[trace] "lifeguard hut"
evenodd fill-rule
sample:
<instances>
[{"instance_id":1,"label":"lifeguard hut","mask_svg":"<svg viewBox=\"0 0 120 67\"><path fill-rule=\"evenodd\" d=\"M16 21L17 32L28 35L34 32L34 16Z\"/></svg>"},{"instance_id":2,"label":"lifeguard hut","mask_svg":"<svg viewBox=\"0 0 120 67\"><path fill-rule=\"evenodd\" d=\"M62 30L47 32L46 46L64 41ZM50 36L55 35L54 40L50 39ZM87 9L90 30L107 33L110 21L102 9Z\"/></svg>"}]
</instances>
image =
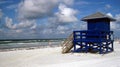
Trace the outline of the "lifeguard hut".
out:
<instances>
[{"instance_id":1,"label":"lifeguard hut","mask_svg":"<svg viewBox=\"0 0 120 67\"><path fill-rule=\"evenodd\" d=\"M63 53L67 53L73 46L75 52L97 52L101 54L110 52L114 51L113 45L114 39L113 35L113 31L110 30L110 21L114 21L116 20L111 17L102 13L98 12L97 13L87 16L81 19L82 21L86 21L87 23L87 30L75 31L73 31L73 33L66 41L65 43L64 41L64 45L65 47L63 49Z\"/></svg>"},{"instance_id":2,"label":"lifeguard hut","mask_svg":"<svg viewBox=\"0 0 120 67\"><path fill-rule=\"evenodd\" d=\"M84 52L95 51L100 53L101 54L110 52L114 50L113 45L114 38L113 37L113 31L110 31L110 21L114 21L116 20L107 15L103 14L99 12L96 13L88 16L87 16L83 18L82 17L82 21L86 21L88 25L87 26L88 30L78 31L74 31L73 34L73 39L74 51L80 52ZM78 48L75 46L79 46Z\"/></svg>"}]
</instances>

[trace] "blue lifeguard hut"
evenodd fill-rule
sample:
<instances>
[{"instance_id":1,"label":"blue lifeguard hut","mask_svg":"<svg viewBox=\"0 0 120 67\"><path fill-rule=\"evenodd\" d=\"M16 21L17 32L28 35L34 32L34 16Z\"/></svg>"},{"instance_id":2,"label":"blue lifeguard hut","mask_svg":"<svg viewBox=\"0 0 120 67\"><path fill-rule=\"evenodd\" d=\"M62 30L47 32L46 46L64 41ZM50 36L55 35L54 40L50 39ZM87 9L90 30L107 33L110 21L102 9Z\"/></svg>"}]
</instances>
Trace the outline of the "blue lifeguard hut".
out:
<instances>
[{"instance_id":1,"label":"blue lifeguard hut","mask_svg":"<svg viewBox=\"0 0 120 67\"><path fill-rule=\"evenodd\" d=\"M115 19L111 17L100 12L97 12L97 13L87 16L81 19L82 21L86 21L87 23L87 30L75 31L73 31L73 43L74 51L77 52L87 52L85 53L90 52L97 52L101 54L110 52L114 51L113 45L114 39L113 35L113 31L110 30L110 21L115 21Z\"/></svg>"}]
</instances>

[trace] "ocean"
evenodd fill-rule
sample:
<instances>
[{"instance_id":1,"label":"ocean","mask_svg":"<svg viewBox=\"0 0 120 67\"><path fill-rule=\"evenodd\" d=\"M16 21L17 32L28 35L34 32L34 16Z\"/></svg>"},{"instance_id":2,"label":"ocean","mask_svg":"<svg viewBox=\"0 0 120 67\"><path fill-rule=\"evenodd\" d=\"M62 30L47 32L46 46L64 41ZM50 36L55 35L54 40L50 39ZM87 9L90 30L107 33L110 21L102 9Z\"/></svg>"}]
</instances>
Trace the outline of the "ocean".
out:
<instances>
[{"instance_id":1,"label":"ocean","mask_svg":"<svg viewBox=\"0 0 120 67\"><path fill-rule=\"evenodd\" d=\"M0 50L8 50L19 49L23 49L28 48L26 49L40 48L51 47L60 46L61 44L64 40L65 39L16 39L12 40L13 39L9 40L0 40Z\"/></svg>"}]
</instances>

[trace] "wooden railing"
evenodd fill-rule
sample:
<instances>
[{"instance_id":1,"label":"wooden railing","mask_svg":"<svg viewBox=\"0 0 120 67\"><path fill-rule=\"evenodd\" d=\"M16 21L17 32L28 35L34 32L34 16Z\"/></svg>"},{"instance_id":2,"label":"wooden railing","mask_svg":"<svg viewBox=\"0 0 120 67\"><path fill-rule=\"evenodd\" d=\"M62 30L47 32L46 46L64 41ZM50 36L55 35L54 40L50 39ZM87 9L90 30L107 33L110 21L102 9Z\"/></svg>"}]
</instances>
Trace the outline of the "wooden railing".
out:
<instances>
[{"instance_id":1,"label":"wooden railing","mask_svg":"<svg viewBox=\"0 0 120 67\"><path fill-rule=\"evenodd\" d=\"M76 31L72 32L75 34L73 34L74 36L73 37L74 41L80 41L78 42L85 41L91 41L89 42L94 41L92 42L97 41L97 42L104 41L113 41L114 40L113 35L113 31L91 31L87 30L89 31Z\"/></svg>"}]
</instances>

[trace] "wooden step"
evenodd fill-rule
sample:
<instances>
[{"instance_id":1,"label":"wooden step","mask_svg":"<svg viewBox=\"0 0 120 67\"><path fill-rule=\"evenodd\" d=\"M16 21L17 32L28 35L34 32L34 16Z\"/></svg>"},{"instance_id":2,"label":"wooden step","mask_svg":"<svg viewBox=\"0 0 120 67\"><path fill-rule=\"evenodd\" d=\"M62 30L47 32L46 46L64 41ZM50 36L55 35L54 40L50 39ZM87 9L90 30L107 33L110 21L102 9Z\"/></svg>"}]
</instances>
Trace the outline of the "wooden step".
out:
<instances>
[{"instance_id":1,"label":"wooden step","mask_svg":"<svg viewBox=\"0 0 120 67\"><path fill-rule=\"evenodd\" d=\"M63 53L68 53L73 47L73 34L72 34L63 42L62 47L62 53L65 54Z\"/></svg>"}]
</instances>

